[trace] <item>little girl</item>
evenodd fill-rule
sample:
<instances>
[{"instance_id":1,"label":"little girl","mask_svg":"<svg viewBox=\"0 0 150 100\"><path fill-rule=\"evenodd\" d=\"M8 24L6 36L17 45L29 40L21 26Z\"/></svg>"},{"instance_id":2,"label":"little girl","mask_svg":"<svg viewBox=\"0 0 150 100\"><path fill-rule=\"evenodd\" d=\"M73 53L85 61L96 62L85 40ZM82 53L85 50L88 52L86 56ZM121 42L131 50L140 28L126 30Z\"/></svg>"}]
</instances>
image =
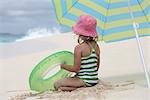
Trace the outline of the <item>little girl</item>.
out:
<instances>
[{"instance_id":1,"label":"little girl","mask_svg":"<svg viewBox=\"0 0 150 100\"><path fill-rule=\"evenodd\" d=\"M73 77L69 77L61 80L56 81L54 85L55 89L57 90L59 89L63 91L71 91L81 87L90 87L96 85L98 82L98 72L100 61L100 49L96 41L98 36L97 35L96 28L97 22L95 18L91 16L87 15L81 15L78 20L76 24L72 27L73 32L78 35L78 42L79 44L75 47L74 52L74 63L75 64L71 65L62 64L61 67L62 68L71 72L75 72L77 74Z\"/></svg>"}]
</instances>

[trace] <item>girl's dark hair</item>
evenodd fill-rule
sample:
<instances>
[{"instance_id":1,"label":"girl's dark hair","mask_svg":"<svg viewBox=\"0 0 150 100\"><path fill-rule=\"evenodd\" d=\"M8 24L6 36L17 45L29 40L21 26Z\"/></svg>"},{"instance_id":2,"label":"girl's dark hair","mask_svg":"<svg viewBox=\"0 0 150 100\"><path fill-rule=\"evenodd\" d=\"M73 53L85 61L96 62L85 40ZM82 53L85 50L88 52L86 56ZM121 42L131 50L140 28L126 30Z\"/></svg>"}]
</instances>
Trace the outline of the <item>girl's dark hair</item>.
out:
<instances>
[{"instance_id":1,"label":"girl's dark hair","mask_svg":"<svg viewBox=\"0 0 150 100\"><path fill-rule=\"evenodd\" d=\"M93 37L85 36L80 35L78 39L78 43L80 44L84 42L88 42L95 41L95 43L98 39L98 37L94 38Z\"/></svg>"}]
</instances>

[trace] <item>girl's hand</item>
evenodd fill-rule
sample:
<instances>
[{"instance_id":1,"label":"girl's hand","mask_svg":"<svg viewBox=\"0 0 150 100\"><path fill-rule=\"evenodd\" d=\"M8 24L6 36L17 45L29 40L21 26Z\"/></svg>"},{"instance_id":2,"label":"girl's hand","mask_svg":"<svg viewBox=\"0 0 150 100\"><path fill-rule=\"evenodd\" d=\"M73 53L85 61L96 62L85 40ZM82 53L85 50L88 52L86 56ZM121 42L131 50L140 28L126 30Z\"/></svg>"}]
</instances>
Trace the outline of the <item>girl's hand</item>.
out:
<instances>
[{"instance_id":1,"label":"girl's hand","mask_svg":"<svg viewBox=\"0 0 150 100\"><path fill-rule=\"evenodd\" d=\"M64 69L65 67L65 63L67 62L64 62L59 66Z\"/></svg>"},{"instance_id":2,"label":"girl's hand","mask_svg":"<svg viewBox=\"0 0 150 100\"><path fill-rule=\"evenodd\" d=\"M60 67L64 69L64 64L61 64Z\"/></svg>"}]
</instances>

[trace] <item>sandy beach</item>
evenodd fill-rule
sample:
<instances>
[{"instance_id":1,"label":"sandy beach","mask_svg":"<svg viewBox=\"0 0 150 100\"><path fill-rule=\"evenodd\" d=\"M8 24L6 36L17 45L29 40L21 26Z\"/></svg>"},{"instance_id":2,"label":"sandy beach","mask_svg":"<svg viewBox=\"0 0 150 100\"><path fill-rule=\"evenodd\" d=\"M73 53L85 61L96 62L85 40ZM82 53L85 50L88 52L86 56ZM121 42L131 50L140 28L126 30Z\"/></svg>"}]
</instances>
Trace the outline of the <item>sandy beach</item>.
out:
<instances>
[{"instance_id":1,"label":"sandy beach","mask_svg":"<svg viewBox=\"0 0 150 100\"><path fill-rule=\"evenodd\" d=\"M93 87L88 88L84 88L78 89L72 92L65 92L47 91L43 93L36 94L35 92L30 90L29 85L29 77L32 70L41 60L49 55L58 51L62 51L64 50L73 52L74 47L77 43L76 40L76 36L71 33L63 34L41 38L28 40L12 43L0 44L0 74L1 72L0 81L0 100L145 100L150 98L150 89L146 88L146 83L142 65L140 58L139 52L137 46L136 40L132 39L123 41L110 43L99 42L101 50L101 64L99 72L99 78L103 83L100 82L99 84ZM149 40L150 42L150 37L141 37L141 44L143 48L146 64L147 66L150 65L150 47Z\"/></svg>"},{"instance_id":2,"label":"sandy beach","mask_svg":"<svg viewBox=\"0 0 150 100\"><path fill-rule=\"evenodd\" d=\"M148 100L148 99L150 96L150 89L146 88L146 85L142 83L146 82L143 79L144 74L140 73L137 74L134 74L130 75L120 76L111 78L103 79L103 81L100 81L96 86L92 87L84 88L80 88L76 90L71 92L53 91L48 91L41 93L35 93L31 91L9 91L8 93L12 95L7 99L12 100L127 100Z\"/></svg>"}]
</instances>

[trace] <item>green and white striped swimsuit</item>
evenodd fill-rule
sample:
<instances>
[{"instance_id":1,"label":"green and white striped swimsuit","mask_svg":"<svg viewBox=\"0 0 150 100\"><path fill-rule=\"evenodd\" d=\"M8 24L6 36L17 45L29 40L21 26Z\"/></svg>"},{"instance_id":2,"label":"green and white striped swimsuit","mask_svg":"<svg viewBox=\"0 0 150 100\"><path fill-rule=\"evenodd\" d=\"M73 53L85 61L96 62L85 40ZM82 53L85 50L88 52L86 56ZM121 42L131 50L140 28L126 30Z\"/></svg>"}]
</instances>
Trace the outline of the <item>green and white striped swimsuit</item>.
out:
<instances>
[{"instance_id":1,"label":"green and white striped swimsuit","mask_svg":"<svg viewBox=\"0 0 150 100\"><path fill-rule=\"evenodd\" d=\"M81 63L80 70L81 71L77 72L76 76L83 80L85 82L86 86L93 86L97 84L98 82L98 74L97 65L98 61L96 53L94 49L92 49L92 51L90 55L86 57L82 57L81 59Z\"/></svg>"}]
</instances>

